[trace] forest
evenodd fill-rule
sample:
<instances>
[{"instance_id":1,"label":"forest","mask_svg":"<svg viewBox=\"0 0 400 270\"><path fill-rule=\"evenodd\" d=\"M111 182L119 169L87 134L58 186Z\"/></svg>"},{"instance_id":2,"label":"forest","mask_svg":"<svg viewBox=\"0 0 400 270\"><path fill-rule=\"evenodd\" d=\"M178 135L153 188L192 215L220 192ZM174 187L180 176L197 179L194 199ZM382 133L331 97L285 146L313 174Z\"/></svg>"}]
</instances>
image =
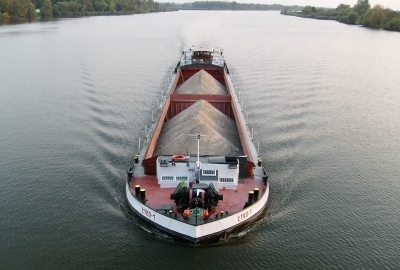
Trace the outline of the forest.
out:
<instances>
[{"instance_id":1,"label":"forest","mask_svg":"<svg viewBox=\"0 0 400 270\"><path fill-rule=\"evenodd\" d=\"M223 1L196 1L194 2L186 2L184 3L166 2L162 4L167 8L165 9L189 10L274 10L281 11L285 7L284 5L276 4L269 5L265 4L255 4L251 3L249 4L243 3L239 3L235 1L231 2ZM289 8L294 11L301 11L302 7L296 5L294 6L290 6Z\"/></svg>"},{"instance_id":2,"label":"forest","mask_svg":"<svg viewBox=\"0 0 400 270\"><path fill-rule=\"evenodd\" d=\"M65 17L82 16L105 15L115 15L152 12L173 11L185 9L194 10L282 10L285 6L278 4L269 5L263 4L247 4L234 2L216 1L198 1L179 4L172 2L160 3L153 0L0 0L0 19L7 19L12 18L16 19L21 18L33 19L37 16L44 17ZM289 6L292 11L301 11L303 7L295 6ZM36 12L39 8L41 12Z\"/></svg>"},{"instance_id":3,"label":"forest","mask_svg":"<svg viewBox=\"0 0 400 270\"><path fill-rule=\"evenodd\" d=\"M260 4L247 4L234 2L214 1L196 1L192 3L177 4L173 2L160 3L153 0L0 0L0 20L16 19L20 18L33 19L38 15L43 18L103 15L115 15L141 13L170 11L182 9L201 10L281 10L281 14L309 18L325 20L334 20L348 24L356 24L374 28L381 28L387 30L400 31L400 13L384 7L380 5L376 5L371 8L368 0L358 0L356 4L352 7L346 4L339 4L336 9L318 8L311 6L300 7L298 6L285 6L277 4L272 5ZM40 12L36 11L40 8Z\"/></svg>"},{"instance_id":4,"label":"forest","mask_svg":"<svg viewBox=\"0 0 400 270\"><path fill-rule=\"evenodd\" d=\"M396 31L400 31L400 11L394 11L389 8L385 8L378 4L371 8L369 0L358 0L356 4L352 7L349 5L341 4L335 9L317 8L313 6L307 6L303 8L301 12L295 11L287 7L284 8L281 12L282 14L287 15L325 20L335 20L342 23L362 25L366 27Z\"/></svg>"},{"instance_id":5,"label":"forest","mask_svg":"<svg viewBox=\"0 0 400 270\"><path fill-rule=\"evenodd\" d=\"M55 0L0 0L0 18L6 19L11 18L17 19L20 18L25 18L32 19L37 16L36 9L40 9L39 15L42 17L69 17L76 16L99 15L111 15L140 13L165 11L165 7L161 4L152 0L73 0L69 1Z\"/></svg>"}]
</instances>

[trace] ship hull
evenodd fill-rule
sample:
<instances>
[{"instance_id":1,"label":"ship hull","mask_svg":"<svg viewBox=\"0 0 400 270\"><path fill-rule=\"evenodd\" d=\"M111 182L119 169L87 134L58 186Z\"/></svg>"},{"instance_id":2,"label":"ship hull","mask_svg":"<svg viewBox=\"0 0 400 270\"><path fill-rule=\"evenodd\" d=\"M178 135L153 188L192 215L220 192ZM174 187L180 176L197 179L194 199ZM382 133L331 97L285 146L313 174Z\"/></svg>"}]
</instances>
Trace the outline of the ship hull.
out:
<instances>
[{"instance_id":1,"label":"ship hull","mask_svg":"<svg viewBox=\"0 0 400 270\"><path fill-rule=\"evenodd\" d=\"M154 227L177 239L183 240L187 242L196 243L208 243L217 241L221 239L226 239L231 234L238 231L259 217L263 212L267 204L269 193L269 184L267 184L264 195L255 203L249 207L239 212L232 214L227 217L220 218L220 221L215 221L205 224L194 226L183 222L162 214L158 213L151 208L140 202L132 193L129 186L129 180L126 183L126 197L131 210L140 218Z\"/></svg>"}]
</instances>

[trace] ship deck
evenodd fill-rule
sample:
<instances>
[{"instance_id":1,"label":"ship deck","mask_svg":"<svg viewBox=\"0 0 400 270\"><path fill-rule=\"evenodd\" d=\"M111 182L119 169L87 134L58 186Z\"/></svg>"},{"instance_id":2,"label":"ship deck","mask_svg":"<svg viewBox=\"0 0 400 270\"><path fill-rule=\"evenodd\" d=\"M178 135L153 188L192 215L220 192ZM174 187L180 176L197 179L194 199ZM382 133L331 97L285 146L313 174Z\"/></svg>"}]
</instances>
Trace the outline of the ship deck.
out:
<instances>
[{"instance_id":1,"label":"ship deck","mask_svg":"<svg viewBox=\"0 0 400 270\"><path fill-rule=\"evenodd\" d=\"M218 202L218 204L214 213L209 216L212 218L221 211L227 212L231 214L242 211L248 199L249 190L250 192L255 188L259 188L259 199L264 194L266 187L261 179L245 178L236 186L236 189L222 189L218 190L218 194L223 194L223 200ZM145 189L146 199L145 205L155 210L156 210L158 206L163 205L172 207L173 212L177 214L178 218L183 216L178 212L174 201L169 196L174 192L175 188L160 188L160 187L155 176L137 176L132 178L129 184L130 192L135 196L135 186L139 184L141 189Z\"/></svg>"}]
</instances>

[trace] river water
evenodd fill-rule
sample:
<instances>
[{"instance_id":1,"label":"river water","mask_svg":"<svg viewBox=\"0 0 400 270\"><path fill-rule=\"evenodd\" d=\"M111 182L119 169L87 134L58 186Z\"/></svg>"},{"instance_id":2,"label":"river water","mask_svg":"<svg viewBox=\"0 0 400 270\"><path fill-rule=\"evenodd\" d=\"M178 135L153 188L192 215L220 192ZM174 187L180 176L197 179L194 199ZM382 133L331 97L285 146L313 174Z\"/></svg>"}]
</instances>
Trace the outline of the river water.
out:
<instances>
[{"instance_id":1,"label":"river water","mask_svg":"<svg viewBox=\"0 0 400 270\"><path fill-rule=\"evenodd\" d=\"M0 236L0 269L222 269L265 269L383 269L400 267L400 168L400 64L400 33L346 25L331 21L322 21L283 16L276 12L181 11L169 13L65 19L55 21L0 27ZM270 201L262 218L241 233L212 245L196 246L181 243L147 226L130 211L124 196L125 171L132 161L157 103L183 48L196 44L222 47L244 103L244 109L254 130L255 142L260 142L260 154L269 171L271 188Z\"/></svg>"}]
</instances>

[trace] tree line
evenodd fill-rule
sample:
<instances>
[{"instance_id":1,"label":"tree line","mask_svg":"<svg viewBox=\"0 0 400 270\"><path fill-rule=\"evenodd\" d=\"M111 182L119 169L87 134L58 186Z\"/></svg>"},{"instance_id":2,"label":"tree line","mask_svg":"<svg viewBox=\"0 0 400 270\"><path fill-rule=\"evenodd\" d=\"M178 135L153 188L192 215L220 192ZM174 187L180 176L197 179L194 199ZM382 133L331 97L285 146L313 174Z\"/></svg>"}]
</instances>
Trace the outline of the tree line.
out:
<instances>
[{"instance_id":1,"label":"tree line","mask_svg":"<svg viewBox=\"0 0 400 270\"><path fill-rule=\"evenodd\" d=\"M385 8L378 4L371 8L368 0L358 0L356 4L352 7L349 5L341 4L335 9L316 8L313 6L307 6L303 8L301 12L293 11L286 7L281 12L281 14L302 17L326 20L335 20L341 22L341 23L362 25L367 27L376 28L394 31L400 31L400 12L391 10L390 8Z\"/></svg>"},{"instance_id":2,"label":"tree line","mask_svg":"<svg viewBox=\"0 0 400 270\"><path fill-rule=\"evenodd\" d=\"M197 1L191 4L191 9L197 9L218 10L268 10L269 6L270 5L260 4L244 4L238 3L235 1L231 2L215 1Z\"/></svg>"},{"instance_id":3,"label":"tree line","mask_svg":"<svg viewBox=\"0 0 400 270\"><path fill-rule=\"evenodd\" d=\"M36 9L40 8L40 16L45 17L64 17L90 15L123 14L154 12L166 11L165 6L161 3L150 0L64 0L0 0L0 19L19 18L26 18L31 19L36 17Z\"/></svg>"},{"instance_id":4,"label":"tree line","mask_svg":"<svg viewBox=\"0 0 400 270\"><path fill-rule=\"evenodd\" d=\"M23 18L32 19L36 18L37 14L36 10L40 8L40 13L37 13L42 17L66 17L92 15L126 14L152 12L169 11L182 9L207 10L282 10L285 6L278 4L269 5L263 4L249 4L239 3L235 1L231 2L219 1L198 1L179 4L174 2L160 3L153 0L0 0L0 19ZM302 7L296 6L290 6L291 10L301 11Z\"/></svg>"},{"instance_id":5,"label":"tree line","mask_svg":"<svg viewBox=\"0 0 400 270\"><path fill-rule=\"evenodd\" d=\"M193 2L186 2L184 3L166 2L162 4L168 9L185 10L278 10L282 10L285 6L278 4L274 4L270 5L264 4L249 4L239 3L235 1L231 2L223 1L197 1ZM301 11L302 7L296 6L290 6L291 10L297 10Z\"/></svg>"}]
</instances>

